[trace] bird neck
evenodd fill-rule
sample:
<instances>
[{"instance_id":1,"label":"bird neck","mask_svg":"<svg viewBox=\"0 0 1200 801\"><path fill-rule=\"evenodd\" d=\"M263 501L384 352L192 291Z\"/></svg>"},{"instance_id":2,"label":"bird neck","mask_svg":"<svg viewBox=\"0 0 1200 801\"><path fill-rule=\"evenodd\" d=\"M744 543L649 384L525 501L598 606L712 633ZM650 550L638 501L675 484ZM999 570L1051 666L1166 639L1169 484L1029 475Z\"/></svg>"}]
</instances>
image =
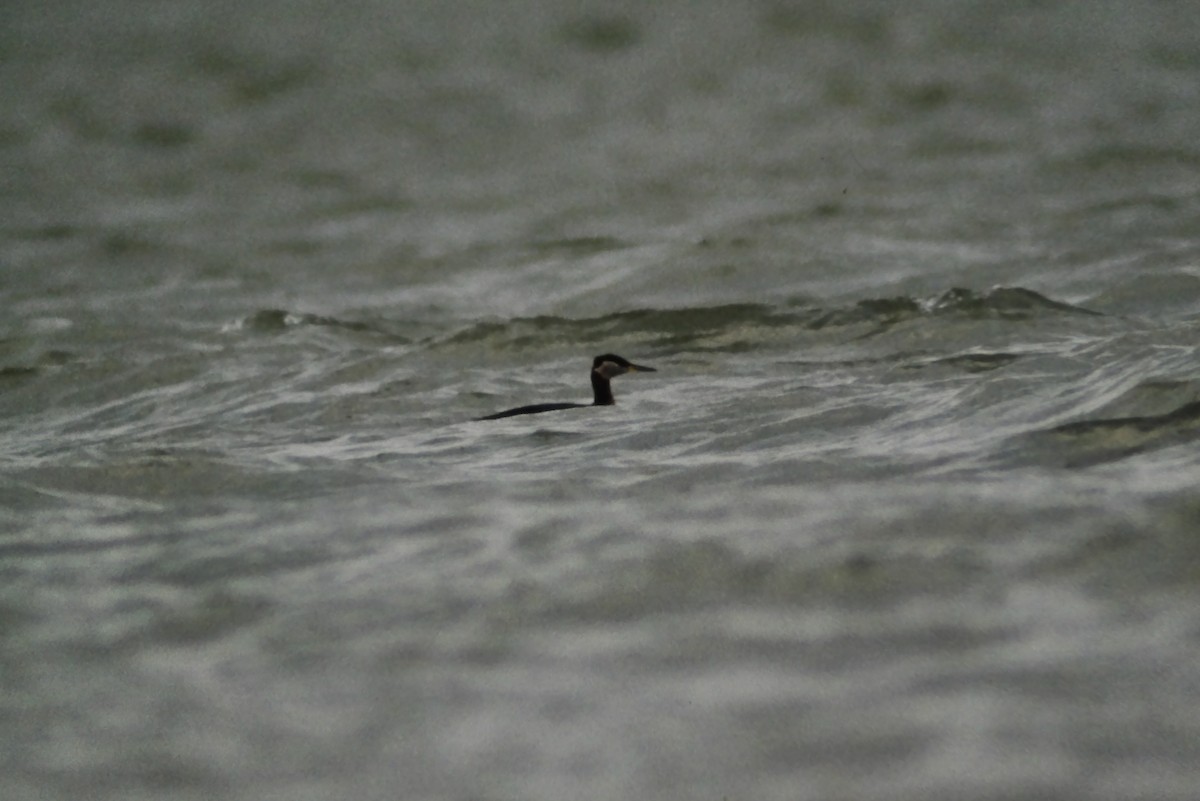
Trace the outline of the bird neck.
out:
<instances>
[{"instance_id":1,"label":"bird neck","mask_svg":"<svg viewBox=\"0 0 1200 801\"><path fill-rule=\"evenodd\" d=\"M594 393L594 400L593 405L612 405L615 403L609 380L594 370L591 373L591 381Z\"/></svg>"}]
</instances>

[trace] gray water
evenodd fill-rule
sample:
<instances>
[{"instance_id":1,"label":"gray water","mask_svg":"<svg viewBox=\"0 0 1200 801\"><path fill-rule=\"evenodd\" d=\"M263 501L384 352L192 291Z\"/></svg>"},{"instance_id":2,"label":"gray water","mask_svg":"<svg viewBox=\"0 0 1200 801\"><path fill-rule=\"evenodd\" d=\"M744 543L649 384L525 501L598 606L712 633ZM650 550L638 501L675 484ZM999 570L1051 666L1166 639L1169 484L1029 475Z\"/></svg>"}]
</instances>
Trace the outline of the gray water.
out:
<instances>
[{"instance_id":1,"label":"gray water","mask_svg":"<svg viewBox=\"0 0 1200 801\"><path fill-rule=\"evenodd\" d=\"M0 791L4 799L1064 799L1193 798L1200 781L1200 137L1200 20L1191 2L659 2L51 2L6 2L0 22ZM481 423L472 418L527 402L588 400L591 357L612 351L659 370L616 379L617 405Z\"/></svg>"}]
</instances>

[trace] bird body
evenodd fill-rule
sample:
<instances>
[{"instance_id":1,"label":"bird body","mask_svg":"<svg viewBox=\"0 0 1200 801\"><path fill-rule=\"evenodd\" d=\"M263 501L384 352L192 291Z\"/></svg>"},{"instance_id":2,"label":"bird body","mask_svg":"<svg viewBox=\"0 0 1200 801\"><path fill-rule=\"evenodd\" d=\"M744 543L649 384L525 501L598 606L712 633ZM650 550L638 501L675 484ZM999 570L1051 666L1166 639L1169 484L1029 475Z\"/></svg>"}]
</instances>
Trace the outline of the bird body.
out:
<instances>
[{"instance_id":1,"label":"bird body","mask_svg":"<svg viewBox=\"0 0 1200 801\"><path fill-rule=\"evenodd\" d=\"M520 415L535 414L572 408L613 405L615 401L610 382L612 378L630 372L656 372L655 368L633 364L622 357L612 354L604 354L594 358L590 376L594 398L591 404L564 402L534 404L515 408L478 418L476 420L491 420Z\"/></svg>"}]
</instances>

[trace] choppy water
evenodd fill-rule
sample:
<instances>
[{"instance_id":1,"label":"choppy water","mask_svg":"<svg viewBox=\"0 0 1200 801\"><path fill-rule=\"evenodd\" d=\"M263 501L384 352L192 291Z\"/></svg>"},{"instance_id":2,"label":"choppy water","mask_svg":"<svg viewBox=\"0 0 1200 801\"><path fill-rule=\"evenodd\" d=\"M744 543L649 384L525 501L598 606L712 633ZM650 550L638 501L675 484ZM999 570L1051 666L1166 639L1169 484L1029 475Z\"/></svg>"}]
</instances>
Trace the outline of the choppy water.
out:
<instances>
[{"instance_id":1,"label":"choppy water","mask_svg":"<svg viewBox=\"0 0 1200 801\"><path fill-rule=\"evenodd\" d=\"M634 3L63 3L8 3L0 14L0 533L0 794L6 799L731 799L1192 798L1200 778L1200 458L1200 26L1191 3ZM615 380L618 405L483 423L471 418L522 403L588 399L587 366L608 351L659 369Z\"/></svg>"}]
</instances>

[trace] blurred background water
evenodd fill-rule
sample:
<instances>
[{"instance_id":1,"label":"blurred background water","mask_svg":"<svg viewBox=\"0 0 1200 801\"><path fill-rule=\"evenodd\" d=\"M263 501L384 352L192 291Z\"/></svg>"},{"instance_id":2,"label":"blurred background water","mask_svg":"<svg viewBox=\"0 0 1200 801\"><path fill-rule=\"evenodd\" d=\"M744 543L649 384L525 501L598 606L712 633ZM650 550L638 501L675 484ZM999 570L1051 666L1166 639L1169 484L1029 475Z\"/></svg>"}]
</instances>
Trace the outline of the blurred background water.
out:
<instances>
[{"instance_id":1,"label":"blurred background water","mask_svg":"<svg viewBox=\"0 0 1200 801\"><path fill-rule=\"evenodd\" d=\"M724 2L256 2L11 0L0 11L0 682L0 794L6 799L731 799L1192 798L1200 778L1200 458L1200 18L1184 0ZM587 399L590 358L611 351L659 370L617 379L617 406L484 422L472 418L522 403Z\"/></svg>"}]
</instances>

